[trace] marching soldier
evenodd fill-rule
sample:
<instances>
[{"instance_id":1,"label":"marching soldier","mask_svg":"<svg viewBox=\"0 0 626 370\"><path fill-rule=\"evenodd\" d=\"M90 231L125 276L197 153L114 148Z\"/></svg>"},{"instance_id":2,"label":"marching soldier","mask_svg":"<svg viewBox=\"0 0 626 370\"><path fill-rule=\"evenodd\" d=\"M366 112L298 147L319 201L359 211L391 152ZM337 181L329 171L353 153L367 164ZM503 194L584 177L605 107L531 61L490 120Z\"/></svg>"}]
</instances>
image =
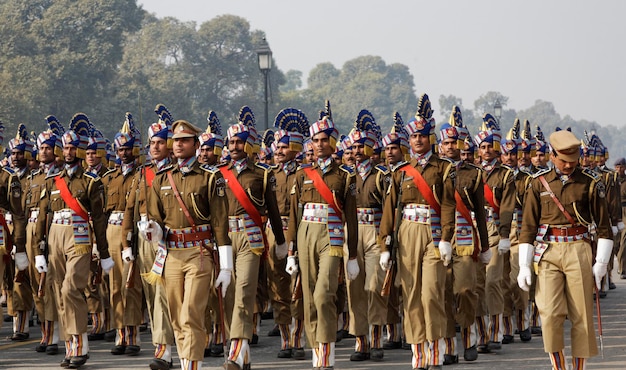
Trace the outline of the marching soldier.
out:
<instances>
[{"instance_id":1,"label":"marching soldier","mask_svg":"<svg viewBox=\"0 0 626 370\"><path fill-rule=\"evenodd\" d=\"M359 272L356 256L357 234L356 203L356 187L353 169L345 165L338 165L331 156L337 144L338 132L331 119L330 107L327 101L326 110L309 129L317 161L300 166L295 175L295 181L290 192L290 209L288 235L290 246L286 269L292 276L301 268L304 305L304 318L307 341L312 348L312 364L314 368L333 369L335 361L335 342L337 338L337 310L336 301L340 269L343 262L344 246L344 236L347 236L349 260L347 264L346 274L349 280L355 279Z\"/></svg>"},{"instance_id":2,"label":"marching soldier","mask_svg":"<svg viewBox=\"0 0 626 370\"><path fill-rule=\"evenodd\" d=\"M52 214L52 222L47 234L45 217L37 218L36 237L40 246L47 244L49 253L49 261L37 259L37 268L39 272L46 272L49 266L54 282L53 288L60 320L60 337L65 340L66 352L61 366L73 368L78 368L87 362L89 349L87 334L87 305L82 295L88 283L89 266L91 261L92 237L89 222L90 216L93 223L93 228L104 274L109 272L114 263L109 254L106 236L106 217L103 212L104 189L101 180L97 175L86 172L81 165L81 159L84 159L89 131L88 118L83 114L78 113L72 119L69 130L62 135L65 164L64 169L56 175L47 178L45 189L41 192L40 209Z\"/></svg>"},{"instance_id":3,"label":"marching soldier","mask_svg":"<svg viewBox=\"0 0 626 370\"><path fill-rule=\"evenodd\" d=\"M504 255L510 250L510 232L515 200L515 185L511 170L501 165L498 161L498 153L500 149L500 130L495 119L489 114L485 114L481 131L475 136L475 140L481 160L481 166L484 171L484 180L485 207L487 218L487 228L489 235L489 244L492 251L492 258L486 268L479 266L478 281L479 306L477 320L479 340L477 349L479 353L487 353L501 348L502 335L502 317L504 306L502 285L504 276L503 270L504 264ZM488 327L484 317L488 313Z\"/></svg>"},{"instance_id":4,"label":"marching soldier","mask_svg":"<svg viewBox=\"0 0 626 370\"><path fill-rule=\"evenodd\" d=\"M384 166L374 164L371 160L380 130L371 113L366 110L360 110L355 125L349 136L356 161L355 168L357 173L356 180L357 197L356 195L358 225L357 242L357 261L361 272L356 279L347 282L347 291L349 300L350 324L350 333L356 336L355 351L350 357L350 361L363 361L369 359L376 361L381 361L384 355L381 340L383 326L386 322L386 313L387 299L381 296L381 290L386 273L380 267L380 247L377 242L377 238L382 212L383 197L390 179L390 171Z\"/></svg>"},{"instance_id":5,"label":"marching soldier","mask_svg":"<svg viewBox=\"0 0 626 370\"><path fill-rule=\"evenodd\" d=\"M450 118L450 122L443 125L439 132L442 150L442 156L452 161L456 171L455 188L456 210L456 228L452 243L453 247L451 264L448 268L446 283L446 310L447 322L445 339L446 343L446 351L444 355L444 365L458 363L456 340L455 322L461 327L461 337L464 350L463 356L466 361L475 361L477 357L475 317L478 303L478 295L476 291L476 263L486 264L490 261L492 252L489 248L484 205L485 201L482 180L482 170L473 164L461 160L461 150L465 145L465 139L469 137L469 131L463 125L460 107L454 106Z\"/></svg>"},{"instance_id":6,"label":"marching soldier","mask_svg":"<svg viewBox=\"0 0 626 370\"><path fill-rule=\"evenodd\" d=\"M532 135L530 127L530 122L527 120L524 121L524 125L519 133L520 126L520 122L517 117L514 123L514 127L517 127L519 139L518 152L518 162L516 165L519 169L532 174L533 157L534 158L536 154L536 143L535 139Z\"/></svg>"},{"instance_id":7,"label":"marching soldier","mask_svg":"<svg viewBox=\"0 0 626 370\"><path fill-rule=\"evenodd\" d=\"M617 172L620 189L622 217L626 217L626 158L622 157L615 162L615 171ZM626 238L626 232L622 231L620 234L619 247L619 251L617 256L618 264L617 272L620 276L620 279L626 279L626 260L625 247L626 243L624 239Z\"/></svg>"},{"instance_id":8,"label":"marching soldier","mask_svg":"<svg viewBox=\"0 0 626 370\"><path fill-rule=\"evenodd\" d=\"M536 134L534 138L535 142L535 155L531 157L532 166L530 170L531 173L535 173L542 170L548 168L549 148L548 142L546 141L543 133L538 125L536 125Z\"/></svg>"},{"instance_id":9,"label":"marching soldier","mask_svg":"<svg viewBox=\"0 0 626 370\"><path fill-rule=\"evenodd\" d=\"M553 369L567 369L564 356L563 323L566 317L571 321L572 364L574 369L584 369L586 359L597 354L593 323L593 302L594 280L598 290L606 272L613 245L612 235L606 203L606 189L598 176L588 170L577 167L580 154L580 142L570 131L562 130L550 134L552 150L550 157L554 168L536 173L526 194L523 216L524 221L520 235L519 256L520 271L517 280L521 289L528 290L531 283L531 263L537 272L535 299L542 319L544 350L549 354ZM593 223L597 224L598 244L596 257L592 267L592 254L587 227Z\"/></svg>"},{"instance_id":10,"label":"marching soldier","mask_svg":"<svg viewBox=\"0 0 626 370\"><path fill-rule=\"evenodd\" d=\"M9 315L13 316L13 333L10 340L17 341L23 341L29 338L29 317L34 305L33 293L31 286L31 277L28 270L21 272L16 272L16 278L13 284L13 288L8 296L7 305ZM27 178L30 174L30 169L27 162L32 159L32 154L34 143L28 139L28 133L24 124L19 124L17 133L15 138L9 141L9 149L11 153L11 168L20 184L22 193L27 193L29 184ZM25 227L27 224L19 224L20 227ZM26 211L24 202L22 208ZM14 228L18 226L14 223ZM26 201L25 197L21 200Z\"/></svg>"},{"instance_id":11,"label":"marching soldier","mask_svg":"<svg viewBox=\"0 0 626 370\"><path fill-rule=\"evenodd\" d=\"M128 239L127 235L123 235L122 224L132 181L137 170L136 158L138 157L141 146L140 136L134 126L134 122L131 114L127 112L125 121L121 130L115 135L114 144L117 156L121 159L121 166L107 172L102 179L106 189L106 202L105 211L108 216L107 240L109 247L109 252L115 263L115 267L109 275L110 289L110 296L113 326L116 330L115 346L110 350L113 355L127 354L135 357L140 351L140 340L138 327L142 322L143 318L142 303L142 291L140 282L139 269L131 268L130 262L135 260L135 256L132 248L124 248L123 239Z\"/></svg>"},{"instance_id":12,"label":"marching soldier","mask_svg":"<svg viewBox=\"0 0 626 370\"><path fill-rule=\"evenodd\" d=\"M174 144L172 148L178 164L163 169L153 180L151 194L148 198L148 221L139 229L144 238L158 244L158 249L150 275L164 284L182 370L201 369L205 345L205 315L209 300L207 296L212 280L223 295L230 284L232 265L232 249L227 232L227 220L228 204L225 195L224 180L216 169L199 165L195 154L199 147L198 136L202 130L186 121L178 119L172 126ZM220 275L214 280L213 273L217 266L211 260L213 239L218 245Z\"/></svg>"},{"instance_id":13,"label":"marching soldier","mask_svg":"<svg viewBox=\"0 0 626 370\"><path fill-rule=\"evenodd\" d=\"M455 212L454 185L453 180L455 173L452 163L441 159L433 152L432 145L437 142L434 133L435 124L428 96L423 93L418 103L418 110L414 119L405 126L414 156L410 163L405 164L394 171L392 182L385 200L380 230L380 244L383 250L380 257L381 267L386 271L390 266L390 251L393 236L398 238L397 263L404 304L404 330L407 342L411 345L413 368L441 369L443 361L446 322L444 302L445 282L445 268L450 262L452 256L451 241L453 236ZM395 225L399 225L397 231Z\"/></svg>"},{"instance_id":14,"label":"marching soldier","mask_svg":"<svg viewBox=\"0 0 626 370\"><path fill-rule=\"evenodd\" d=\"M205 132L201 134L199 138L200 142L200 152L198 158L200 163L212 166L216 166L218 163L222 154L224 144L221 129L221 125L216 113L213 111L209 111L207 119L208 123L208 126Z\"/></svg>"},{"instance_id":15,"label":"marching soldier","mask_svg":"<svg viewBox=\"0 0 626 370\"><path fill-rule=\"evenodd\" d=\"M152 186L155 176L170 165L170 150L173 144L171 127L172 123L171 114L163 104L157 104L155 111L159 117L158 122L151 124L148 130L150 162L136 171L130 188L122 223L122 236L135 231L138 216L139 220L148 220L147 209L148 198L152 196ZM163 284L152 284L150 272L157 252L152 243L139 233L137 240L137 254L135 262L142 277L142 288L145 298L151 325L152 342L155 347L154 356L149 365L152 370L167 370L171 367L172 361L171 348L175 341L174 334L170 318L165 288ZM127 238L123 238L122 243L124 250L131 247Z\"/></svg>"}]
</instances>

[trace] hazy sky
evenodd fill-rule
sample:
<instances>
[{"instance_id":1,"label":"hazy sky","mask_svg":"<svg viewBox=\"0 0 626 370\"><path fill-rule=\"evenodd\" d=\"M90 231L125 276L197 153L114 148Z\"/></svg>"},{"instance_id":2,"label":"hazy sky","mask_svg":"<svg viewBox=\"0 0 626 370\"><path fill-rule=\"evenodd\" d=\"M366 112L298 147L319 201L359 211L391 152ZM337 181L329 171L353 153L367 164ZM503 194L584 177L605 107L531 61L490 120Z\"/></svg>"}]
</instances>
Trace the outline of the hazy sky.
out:
<instances>
[{"instance_id":1,"label":"hazy sky","mask_svg":"<svg viewBox=\"0 0 626 370\"><path fill-rule=\"evenodd\" d=\"M138 0L144 9L160 17L171 16L184 21L195 20L198 25L221 14L234 14L247 19L252 27L265 32L277 66L284 72L293 69L302 71L304 80L317 63L330 62L340 69L346 61L362 55L379 55L387 64L400 63L407 65L415 79L416 94L428 93L439 119L438 95L453 95L462 98L464 107L473 108L473 101L488 91L497 91L510 98L508 107L518 110L529 108L537 99L552 102L560 115L620 126L626 125L622 108L626 103L626 20L626 0L527 0L523 1L485 0L425 1L407 0L318 0L314 1L282 0Z\"/></svg>"}]
</instances>

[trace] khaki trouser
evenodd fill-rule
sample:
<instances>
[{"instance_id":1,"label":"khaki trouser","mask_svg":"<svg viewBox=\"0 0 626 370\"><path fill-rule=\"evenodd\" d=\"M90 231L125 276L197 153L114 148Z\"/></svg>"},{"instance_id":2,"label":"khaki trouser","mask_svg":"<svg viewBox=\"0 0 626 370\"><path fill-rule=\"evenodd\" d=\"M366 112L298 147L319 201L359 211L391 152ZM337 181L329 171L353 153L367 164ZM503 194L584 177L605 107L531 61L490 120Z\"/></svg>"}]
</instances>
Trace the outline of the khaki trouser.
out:
<instances>
[{"instance_id":1,"label":"khaki trouser","mask_svg":"<svg viewBox=\"0 0 626 370\"><path fill-rule=\"evenodd\" d=\"M496 224L488 221L487 226L489 237L489 243L492 254L490 262L485 267L482 263L476 265L477 269L477 289L478 297L477 316L492 315L503 314L504 305L502 288L504 261L503 256L498 253L498 243L500 239L498 234Z\"/></svg>"},{"instance_id":2,"label":"khaki trouser","mask_svg":"<svg viewBox=\"0 0 626 370\"><path fill-rule=\"evenodd\" d=\"M169 249L164 266L164 280L171 321L174 332L178 354L180 358L195 361L203 361L206 340L205 327L205 314L209 299L207 292L211 289L212 278L214 270L214 266L209 252L204 249L201 251L200 247L179 249Z\"/></svg>"},{"instance_id":3,"label":"khaki trouser","mask_svg":"<svg viewBox=\"0 0 626 370\"><path fill-rule=\"evenodd\" d=\"M240 232L228 232L232 243L234 256L233 260L234 264L233 278L228 290L225 302L226 307L225 319L230 330L229 335L231 339L246 339L251 340L254 326L253 317L256 298L257 288L259 278L260 256L252 252L245 230ZM230 321L227 319L230 315Z\"/></svg>"},{"instance_id":4,"label":"khaki trouser","mask_svg":"<svg viewBox=\"0 0 626 370\"><path fill-rule=\"evenodd\" d=\"M145 297L151 324L152 341L154 345L163 344L174 344L174 334L170 318L165 286L162 284L153 285L142 279L143 292ZM138 257L135 263L137 263L139 272L142 274L150 272L156 255L156 246L139 236Z\"/></svg>"},{"instance_id":5,"label":"khaki trouser","mask_svg":"<svg viewBox=\"0 0 626 370\"><path fill-rule=\"evenodd\" d=\"M369 334L369 325L384 325L387 321L387 298L380 295L385 277L385 273L380 266L380 247L377 243L377 229L375 225L358 224L357 262L361 271L353 281L346 280L350 317L350 333L356 336L363 336ZM347 245L344 245L344 262L347 266L348 256Z\"/></svg>"},{"instance_id":6,"label":"khaki trouser","mask_svg":"<svg viewBox=\"0 0 626 370\"><path fill-rule=\"evenodd\" d=\"M572 357L591 358L598 354L593 323L593 307L594 277L592 273L592 254L591 247L585 240L568 243L551 243L543 255L539 265L535 297L542 323L544 350L548 353L557 352L564 349L564 322L566 318L571 322L571 335Z\"/></svg>"},{"instance_id":7,"label":"khaki trouser","mask_svg":"<svg viewBox=\"0 0 626 370\"><path fill-rule=\"evenodd\" d=\"M618 259L617 265L618 273L621 274L626 274L626 250L625 252L626 246L626 232L622 231L619 234L619 250L617 256L617 261Z\"/></svg>"},{"instance_id":8,"label":"khaki trouser","mask_svg":"<svg viewBox=\"0 0 626 370\"><path fill-rule=\"evenodd\" d=\"M28 269L30 278L31 288L33 293L33 297L38 316L39 321L57 321L58 317L52 287L54 280L49 270L46 274L46 278L44 286L44 297L39 297L38 294L40 275L35 266L35 257L39 252L39 247L34 237L36 223L29 222L26 227L26 248L30 263Z\"/></svg>"},{"instance_id":9,"label":"khaki trouser","mask_svg":"<svg viewBox=\"0 0 626 370\"><path fill-rule=\"evenodd\" d=\"M91 256L90 250L82 254L75 254L75 248L73 226L52 223L48 234L49 256L49 269L54 281L53 287L59 318L61 322L59 336L60 340L71 340L71 335L80 335L87 332L88 311L87 306L82 294L88 283L89 267Z\"/></svg>"},{"instance_id":10,"label":"khaki trouser","mask_svg":"<svg viewBox=\"0 0 626 370\"><path fill-rule=\"evenodd\" d=\"M445 300L447 321L445 338L452 338L456 337L455 324L458 323L462 329L469 327L474 323L476 315L476 308L478 301L478 296L475 290L476 284L476 266L479 262L474 261L472 256L460 256L456 254L456 250L453 250L452 263L447 267Z\"/></svg>"},{"instance_id":11,"label":"khaki trouser","mask_svg":"<svg viewBox=\"0 0 626 370\"><path fill-rule=\"evenodd\" d=\"M327 224L310 222L302 220L299 226L297 236L297 244L304 302L304 319L305 329L308 345L313 348L318 348L320 343L330 343L336 341L337 323L337 308L336 304L339 273L342 257L330 256L330 241Z\"/></svg>"},{"instance_id":12,"label":"khaki trouser","mask_svg":"<svg viewBox=\"0 0 626 370\"><path fill-rule=\"evenodd\" d=\"M142 287L140 281L139 269L135 267L132 279L134 283L133 287L129 289L125 287L130 268L130 263L125 263L122 259L122 242L123 234L121 225L108 224L106 235L109 248L109 252L115 264L109 273L110 291L110 298L112 310L113 327L117 329L121 329L127 326L137 326L141 324L143 319L142 304Z\"/></svg>"},{"instance_id":13,"label":"khaki trouser","mask_svg":"<svg viewBox=\"0 0 626 370\"><path fill-rule=\"evenodd\" d=\"M266 231L269 247L269 251L267 260L268 272L268 279L271 303L273 308L274 316L274 320L276 324L291 324L291 276L285 271L287 259L278 260L275 254L276 243L274 235L271 228L267 228Z\"/></svg>"},{"instance_id":14,"label":"khaki trouser","mask_svg":"<svg viewBox=\"0 0 626 370\"><path fill-rule=\"evenodd\" d=\"M445 292L446 272L438 250L433 243L431 225L416 223L403 220L399 229L398 271L401 282L404 305L404 320L403 325L407 343L418 344L443 338L445 334L446 324L444 297Z\"/></svg>"}]
</instances>

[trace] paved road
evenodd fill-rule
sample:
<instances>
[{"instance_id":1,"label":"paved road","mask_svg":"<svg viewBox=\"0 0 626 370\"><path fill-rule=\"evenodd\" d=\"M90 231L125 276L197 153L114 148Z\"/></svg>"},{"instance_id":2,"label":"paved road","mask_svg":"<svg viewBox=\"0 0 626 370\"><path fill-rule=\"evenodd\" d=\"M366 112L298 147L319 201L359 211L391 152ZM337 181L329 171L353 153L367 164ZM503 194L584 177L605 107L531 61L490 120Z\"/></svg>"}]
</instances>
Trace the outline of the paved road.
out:
<instances>
[{"instance_id":1,"label":"paved road","mask_svg":"<svg viewBox=\"0 0 626 370\"><path fill-rule=\"evenodd\" d=\"M626 281L616 278L617 289L609 292L608 296L601 300L605 359L597 357L588 362L588 369L626 369ZM506 345L496 354L481 354L476 362L464 362L461 357L459 364L444 367L449 370L472 369L545 369L550 367L549 359L543 351L541 337L534 337L530 342L522 343L517 337L515 343ZM59 365L63 355L52 356L35 352L34 348L40 337L37 328L31 327L32 339L26 342L14 343L7 339L10 334L10 323L3 323L0 333L0 369L60 369ZM152 356L152 349L149 332L144 332L141 336L143 344L142 351L138 357L114 356L109 353L112 344L103 341L91 342L90 361L80 369L148 369L147 365ZM307 353L307 360L301 361L279 359L275 357L280 347L279 338L264 336L274 325L269 321L263 321L261 325L261 337L258 345L252 348L253 369L310 369L310 352ZM359 363L349 361L349 356L353 351L354 339L345 339L336 345L336 369L410 369L410 352L403 350L386 351L384 361L377 363L368 361ZM204 365L204 369L221 369L222 358L206 358ZM175 356L174 369L180 368Z\"/></svg>"}]
</instances>

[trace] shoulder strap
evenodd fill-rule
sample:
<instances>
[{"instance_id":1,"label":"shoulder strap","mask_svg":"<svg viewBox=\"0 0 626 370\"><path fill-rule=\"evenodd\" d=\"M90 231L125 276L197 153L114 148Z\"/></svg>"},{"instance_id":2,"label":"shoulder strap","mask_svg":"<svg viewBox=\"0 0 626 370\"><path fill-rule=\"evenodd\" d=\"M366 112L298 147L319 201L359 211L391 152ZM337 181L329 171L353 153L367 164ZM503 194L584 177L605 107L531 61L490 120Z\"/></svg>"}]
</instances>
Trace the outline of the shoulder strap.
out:
<instances>
[{"instance_id":1,"label":"shoulder strap","mask_svg":"<svg viewBox=\"0 0 626 370\"><path fill-rule=\"evenodd\" d=\"M441 215L441 206L437 201L432 190L428 185L421 174L416 168L409 164L399 169L412 176L414 183L420 192L433 210L439 215Z\"/></svg>"},{"instance_id":2,"label":"shoulder strap","mask_svg":"<svg viewBox=\"0 0 626 370\"><path fill-rule=\"evenodd\" d=\"M306 175L313 181L313 185L322 197L335 212L338 216L342 217L343 213L339 205L336 203L332 193L317 171L312 167L305 167L303 169Z\"/></svg>"},{"instance_id":3,"label":"shoulder strap","mask_svg":"<svg viewBox=\"0 0 626 370\"><path fill-rule=\"evenodd\" d=\"M483 180L484 188L484 192L485 198L489 204L495 211L498 215L499 217L500 213L500 208L496 201L495 196L491 188L486 181L487 180Z\"/></svg>"},{"instance_id":4,"label":"shoulder strap","mask_svg":"<svg viewBox=\"0 0 626 370\"><path fill-rule=\"evenodd\" d=\"M262 218L259 212L256 207L252 204L250 199L236 177L226 166L223 166L218 168L226 180L227 184L239 202L243 207L258 227L262 230L264 230Z\"/></svg>"},{"instance_id":5,"label":"shoulder strap","mask_svg":"<svg viewBox=\"0 0 626 370\"><path fill-rule=\"evenodd\" d=\"M179 191L178 191L173 178L171 169L167 171L167 175L168 179L176 198L178 201L188 221L193 229L195 230L196 226L195 223L181 197Z\"/></svg>"},{"instance_id":6,"label":"shoulder strap","mask_svg":"<svg viewBox=\"0 0 626 370\"><path fill-rule=\"evenodd\" d=\"M60 195L69 208L73 210L77 215L84 219L84 221L88 221L89 219L88 213L85 211L76 198L73 197L64 179L59 175L54 177L57 188L60 191Z\"/></svg>"},{"instance_id":7,"label":"shoulder strap","mask_svg":"<svg viewBox=\"0 0 626 370\"><path fill-rule=\"evenodd\" d=\"M150 187L152 186L152 183L155 177L155 173L152 167L144 167L145 171L145 178L147 186Z\"/></svg>"},{"instance_id":8,"label":"shoulder strap","mask_svg":"<svg viewBox=\"0 0 626 370\"><path fill-rule=\"evenodd\" d=\"M542 175L538 177L540 181L544 187L548 192L555 203L559 209L567 219L572 225L576 225L577 223L569 213L565 209L562 204L553 192L550 187L543 175Z\"/></svg>"}]
</instances>

